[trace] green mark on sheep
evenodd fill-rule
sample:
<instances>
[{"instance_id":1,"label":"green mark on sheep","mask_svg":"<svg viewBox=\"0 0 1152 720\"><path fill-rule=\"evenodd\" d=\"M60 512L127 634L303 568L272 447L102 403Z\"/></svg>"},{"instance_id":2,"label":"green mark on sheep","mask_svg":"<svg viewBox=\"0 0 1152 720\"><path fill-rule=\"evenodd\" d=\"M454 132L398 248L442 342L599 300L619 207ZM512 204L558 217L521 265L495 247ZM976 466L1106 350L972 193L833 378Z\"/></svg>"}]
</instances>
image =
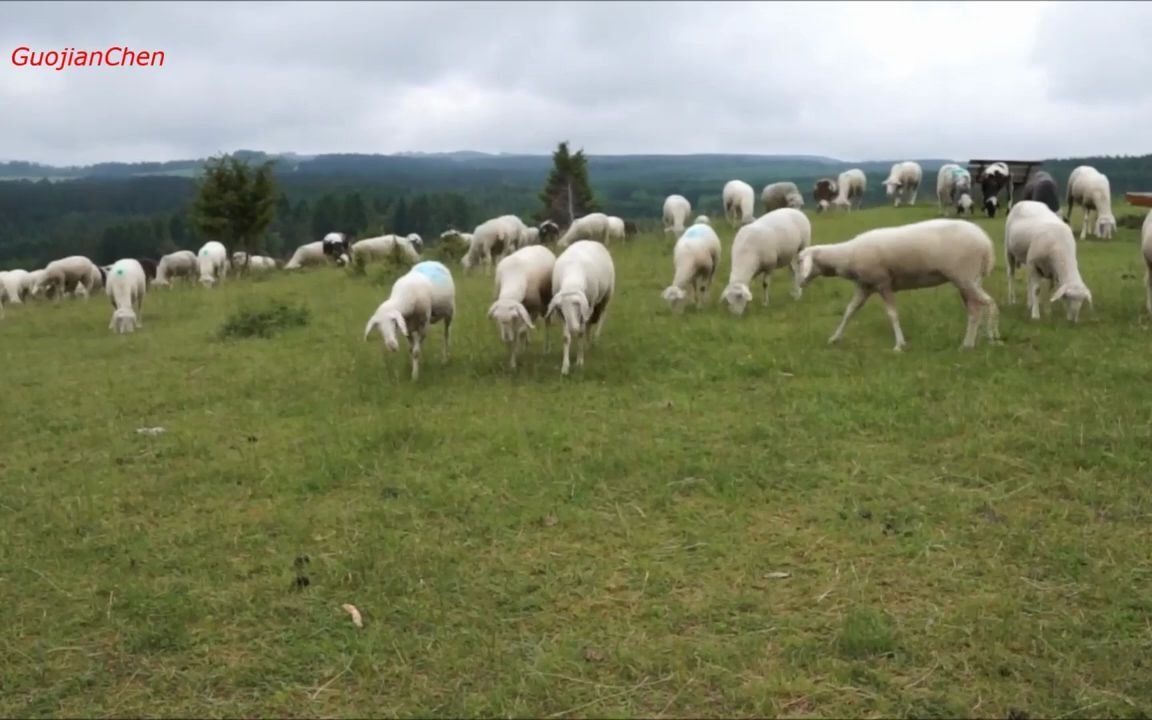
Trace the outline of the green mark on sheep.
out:
<instances>
[{"instance_id":1,"label":"green mark on sheep","mask_svg":"<svg viewBox=\"0 0 1152 720\"><path fill-rule=\"evenodd\" d=\"M122 268L117 268L116 273L119 277L124 275L124 269Z\"/></svg>"}]
</instances>

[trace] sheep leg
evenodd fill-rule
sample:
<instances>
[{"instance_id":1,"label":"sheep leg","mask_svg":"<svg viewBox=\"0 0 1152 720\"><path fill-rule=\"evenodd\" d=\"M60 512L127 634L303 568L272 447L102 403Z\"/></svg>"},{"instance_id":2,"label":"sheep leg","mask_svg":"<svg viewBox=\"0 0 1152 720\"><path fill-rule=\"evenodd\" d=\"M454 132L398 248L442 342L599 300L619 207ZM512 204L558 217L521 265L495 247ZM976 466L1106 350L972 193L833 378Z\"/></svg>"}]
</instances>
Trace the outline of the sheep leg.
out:
<instances>
[{"instance_id":1,"label":"sheep leg","mask_svg":"<svg viewBox=\"0 0 1152 720\"><path fill-rule=\"evenodd\" d=\"M520 338L518 337L508 344L510 349L509 360L509 369L515 371L517 366L516 361Z\"/></svg>"},{"instance_id":2,"label":"sheep leg","mask_svg":"<svg viewBox=\"0 0 1152 720\"><path fill-rule=\"evenodd\" d=\"M999 342L998 309L994 300L978 285L971 285L959 288L968 313L968 324L962 348L973 348L981 319L984 315L987 336L990 342Z\"/></svg>"},{"instance_id":3,"label":"sheep leg","mask_svg":"<svg viewBox=\"0 0 1152 720\"><path fill-rule=\"evenodd\" d=\"M409 337L410 345L410 354L412 365L411 381L416 381L419 373L419 363L422 352L422 333L418 332L412 332Z\"/></svg>"},{"instance_id":4,"label":"sheep leg","mask_svg":"<svg viewBox=\"0 0 1152 720\"><path fill-rule=\"evenodd\" d=\"M595 329L591 335L590 340L592 344L598 343L602 330L604 325L607 307L607 300L606 300L600 311L595 324Z\"/></svg>"},{"instance_id":5,"label":"sheep leg","mask_svg":"<svg viewBox=\"0 0 1152 720\"><path fill-rule=\"evenodd\" d=\"M880 294L881 298L885 306L885 311L891 323L895 338L895 344L894 351L900 352L907 345L899 322L898 313L894 303L894 292L890 289L881 289Z\"/></svg>"},{"instance_id":6,"label":"sheep leg","mask_svg":"<svg viewBox=\"0 0 1152 720\"><path fill-rule=\"evenodd\" d=\"M546 314L544 317L544 352L547 353L550 349L550 317Z\"/></svg>"},{"instance_id":7,"label":"sheep leg","mask_svg":"<svg viewBox=\"0 0 1152 720\"><path fill-rule=\"evenodd\" d=\"M1034 267L1030 266L1028 276L1027 301L1032 320L1040 320L1040 312L1038 298L1038 293L1040 282L1040 278Z\"/></svg>"},{"instance_id":8,"label":"sheep leg","mask_svg":"<svg viewBox=\"0 0 1152 720\"><path fill-rule=\"evenodd\" d=\"M830 344L838 342L842 337L847 323L872 294L872 290L857 286L854 296L850 301L845 311L840 323L828 341Z\"/></svg>"},{"instance_id":9,"label":"sheep leg","mask_svg":"<svg viewBox=\"0 0 1152 720\"><path fill-rule=\"evenodd\" d=\"M802 297L803 291L800 282L800 276L799 259L798 254L792 260L790 264L790 270L792 275L793 285L790 291L790 295L794 300L798 300Z\"/></svg>"},{"instance_id":10,"label":"sheep leg","mask_svg":"<svg viewBox=\"0 0 1152 720\"><path fill-rule=\"evenodd\" d=\"M446 364L449 358L451 326L452 322L452 316L444 317L444 334L442 354L442 361Z\"/></svg>"},{"instance_id":11,"label":"sheep leg","mask_svg":"<svg viewBox=\"0 0 1152 720\"><path fill-rule=\"evenodd\" d=\"M1015 293L1014 282L1016 267L1013 255L1010 253L1006 253L1007 294L1008 298L1008 304L1013 305L1017 302Z\"/></svg>"},{"instance_id":12,"label":"sheep leg","mask_svg":"<svg viewBox=\"0 0 1152 720\"><path fill-rule=\"evenodd\" d=\"M1145 278L1146 292L1146 308L1150 316L1152 316L1152 262L1146 262L1146 274Z\"/></svg>"},{"instance_id":13,"label":"sheep leg","mask_svg":"<svg viewBox=\"0 0 1152 720\"><path fill-rule=\"evenodd\" d=\"M585 348L591 339L587 326L576 338L576 364L577 368L583 368L584 364L584 358Z\"/></svg>"},{"instance_id":14,"label":"sheep leg","mask_svg":"<svg viewBox=\"0 0 1152 720\"><path fill-rule=\"evenodd\" d=\"M572 339L571 334L565 322L563 345L563 355L561 371L562 376L568 376L570 369L570 350Z\"/></svg>"},{"instance_id":15,"label":"sheep leg","mask_svg":"<svg viewBox=\"0 0 1152 720\"><path fill-rule=\"evenodd\" d=\"M765 308L769 305L770 297L770 293L771 271L765 271L762 275L762 281L763 293L762 304Z\"/></svg>"},{"instance_id":16,"label":"sheep leg","mask_svg":"<svg viewBox=\"0 0 1152 720\"><path fill-rule=\"evenodd\" d=\"M1087 231L1089 211L1088 211L1087 207L1084 207L1082 215L1082 226L1079 235L1079 240L1084 242Z\"/></svg>"}]
</instances>

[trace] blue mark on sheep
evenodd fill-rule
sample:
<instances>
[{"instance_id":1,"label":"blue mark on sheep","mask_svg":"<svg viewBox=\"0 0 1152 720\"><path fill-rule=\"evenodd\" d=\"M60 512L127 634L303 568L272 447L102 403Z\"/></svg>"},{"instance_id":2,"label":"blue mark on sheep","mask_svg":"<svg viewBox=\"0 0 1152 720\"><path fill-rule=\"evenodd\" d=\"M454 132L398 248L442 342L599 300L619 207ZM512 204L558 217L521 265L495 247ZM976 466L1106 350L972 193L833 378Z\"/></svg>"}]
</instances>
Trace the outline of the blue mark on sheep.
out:
<instances>
[{"instance_id":1,"label":"blue mark on sheep","mask_svg":"<svg viewBox=\"0 0 1152 720\"><path fill-rule=\"evenodd\" d=\"M412 271L419 273L430 279L433 283L443 284L451 278L450 273L441 263L433 261L423 261L413 266Z\"/></svg>"},{"instance_id":2,"label":"blue mark on sheep","mask_svg":"<svg viewBox=\"0 0 1152 720\"><path fill-rule=\"evenodd\" d=\"M700 235L704 235L704 226L701 222L701 224L695 224L689 227L684 234L684 236L688 237Z\"/></svg>"},{"instance_id":3,"label":"blue mark on sheep","mask_svg":"<svg viewBox=\"0 0 1152 720\"><path fill-rule=\"evenodd\" d=\"M116 273L119 277L124 275L124 269L123 267L120 267L116 268Z\"/></svg>"}]
</instances>

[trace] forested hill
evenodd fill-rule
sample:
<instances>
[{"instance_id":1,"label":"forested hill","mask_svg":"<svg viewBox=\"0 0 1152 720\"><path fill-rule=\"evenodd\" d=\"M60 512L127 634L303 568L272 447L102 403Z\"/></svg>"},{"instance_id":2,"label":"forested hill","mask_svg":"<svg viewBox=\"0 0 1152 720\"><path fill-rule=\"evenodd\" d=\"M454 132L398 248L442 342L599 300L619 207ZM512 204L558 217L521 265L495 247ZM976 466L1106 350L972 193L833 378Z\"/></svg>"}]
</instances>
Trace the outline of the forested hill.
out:
<instances>
[{"instance_id":1,"label":"forested hill","mask_svg":"<svg viewBox=\"0 0 1152 720\"><path fill-rule=\"evenodd\" d=\"M239 151L234 155L252 160L273 159L280 193L276 218L266 243L267 251L284 257L296 246L337 228L355 233L417 232L430 241L449 225L468 229L490 216L511 212L530 220L541 204L538 198L552 163L549 155L496 155L472 152L384 155L345 154L310 156ZM53 167L17 161L0 163L0 212L0 267L38 267L55 258L80 252L104 263L129 255L153 256L178 248L193 248L202 242L192 230L186 214L195 190L194 179L204 160L187 160L159 163L105 163L82 167ZM822 156L694 155L589 155L589 177L600 207L607 212L640 221L658 219L664 197L674 192L685 195L700 212L718 212L722 185L733 177L743 179L757 189L772 181L794 180L806 194L815 180L857 166L869 176L868 203L880 202L884 194L881 184L893 161L848 162ZM1072 167L1091 163L1111 178L1114 199L1131 190L1152 189L1152 157L1102 157L1045 161L1045 167L1062 185ZM918 159L926 173L921 199L933 194L935 173L945 159Z\"/></svg>"}]
</instances>

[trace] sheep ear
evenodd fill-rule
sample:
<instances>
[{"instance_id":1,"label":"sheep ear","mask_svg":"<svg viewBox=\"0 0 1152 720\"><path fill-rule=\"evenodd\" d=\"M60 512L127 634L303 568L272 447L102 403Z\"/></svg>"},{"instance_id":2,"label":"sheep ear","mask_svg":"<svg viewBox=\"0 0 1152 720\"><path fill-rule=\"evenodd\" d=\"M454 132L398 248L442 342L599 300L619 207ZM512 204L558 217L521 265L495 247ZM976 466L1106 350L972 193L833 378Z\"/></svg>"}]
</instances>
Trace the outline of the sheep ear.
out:
<instances>
[{"instance_id":1,"label":"sheep ear","mask_svg":"<svg viewBox=\"0 0 1152 720\"><path fill-rule=\"evenodd\" d=\"M398 312L393 315L393 317L399 329L401 334L407 337L409 333L403 316Z\"/></svg>"},{"instance_id":2,"label":"sheep ear","mask_svg":"<svg viewBox=\"0 0 1152 720\"><path fill-rule=\"evenodd\" d=\"M487 313L487 316L490 320L493 316L497 308L497 304L493 303L490 307Z\"/></svg>"},{"instance_id":3,"label":"sheep ear","mask_svg":"<svg viewBox=\"0 0 1152 720\"><path fill-rule=\"evenodd\" d=\"M1054 303L1065 296L1068 289L1066 285L1063 285L1058 288L1050 298L1050 303Z\"/></svg>"},{"instance_id":4,"label":"sheep ear","mask_svg":"<svg viewBox=\"0 0 1152 720\"><path fill-rule=\"evenodd\" d=\"M516 306L516 311L525 325L530 329L535 330L535 327L531 320L530 316L523 304L519 303Z\"/></svg>"},{"instance_id":5,"label":"sheep ear","mask_svg":"<svg viewBox=\"0 0 1152 720\"><path fill-rule=\"evenodd\" d=\"M545 316L546 321L551 318L559 304L559 297L555 296L550 302L546 311Z\"/></svg>"},{"instance_id":6,"label":"sheep ear","mask_svg":"<svg viewBox=\"0 0 1152 720\"><path fill-rule=\"evenodd\" d=\"M588 323L590 321L592 314L592 308L586 299L582 299L581 305L580 306L582 318L584 323Z\"/></svg>"},{"instance_id":7,"label":"sheep ear","mask_svg":"<svg viewBox=\"0 0 1152 720\"><path fill-rule=\"evenodd\" d=\"M378 326L378 318L374 315L368 322L365 330L364 337L365 340L368 340L372 330Z\"/></svg>"}]
</instances>

